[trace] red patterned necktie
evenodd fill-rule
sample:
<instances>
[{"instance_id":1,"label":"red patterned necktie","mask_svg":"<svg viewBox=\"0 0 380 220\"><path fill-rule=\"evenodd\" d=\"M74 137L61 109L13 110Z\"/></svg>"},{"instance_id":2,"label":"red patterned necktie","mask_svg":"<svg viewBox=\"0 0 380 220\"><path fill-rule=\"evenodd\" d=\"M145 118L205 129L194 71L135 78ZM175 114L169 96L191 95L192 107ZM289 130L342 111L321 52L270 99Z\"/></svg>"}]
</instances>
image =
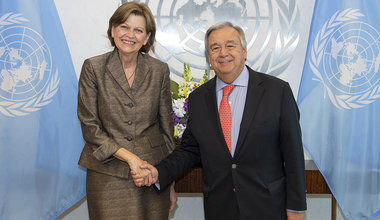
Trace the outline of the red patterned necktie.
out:
<instances>
[{"instance_id":1,"label":"red patterned necktie","mask_svg":"<svg viewBox=\"0 0 380 220\"><path fill-rule=\"evenodd\" d=\"M235 85L228 85L223 88L223 96L220 104L219 113L220 121L222 128L225 140L227 144L230 151L231 153L231 110L230 106L228 102L228 97Z\"/></svg>"}]
</instances>

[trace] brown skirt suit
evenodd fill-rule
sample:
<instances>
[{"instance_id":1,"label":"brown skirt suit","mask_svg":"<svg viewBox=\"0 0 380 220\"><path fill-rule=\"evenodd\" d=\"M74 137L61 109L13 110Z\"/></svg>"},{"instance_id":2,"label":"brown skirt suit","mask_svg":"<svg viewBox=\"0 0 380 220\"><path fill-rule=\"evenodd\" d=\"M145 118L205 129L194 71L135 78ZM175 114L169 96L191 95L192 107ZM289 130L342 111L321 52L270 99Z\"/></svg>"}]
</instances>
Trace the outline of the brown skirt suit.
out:
<instances>
[{"instance_id":1,"label":"brown skirt suit","mask_svg":"<svg viewBox=\"0 0 380 220\"><path fill-rule=\"evenodd\" d=\"M173 139L173 122L171 116L172 107L171 103L169 71L168 65L146 54L139 53L137 63L134 82L130 88L124 73L117 50L98 56L87 59L83 65L79 81L78 106L78 117L81 122L83 136L86 141L78 164L87 168L87 200L90 219L168 219L170 202L169 197L169 191L157 193L153 186L139 188L134 185L130 175L130 169L127 163L116 158L112 155L120 148L124 148L152 164L156 164L168 155L175 147Z\"/></svg>"}]
</instances>

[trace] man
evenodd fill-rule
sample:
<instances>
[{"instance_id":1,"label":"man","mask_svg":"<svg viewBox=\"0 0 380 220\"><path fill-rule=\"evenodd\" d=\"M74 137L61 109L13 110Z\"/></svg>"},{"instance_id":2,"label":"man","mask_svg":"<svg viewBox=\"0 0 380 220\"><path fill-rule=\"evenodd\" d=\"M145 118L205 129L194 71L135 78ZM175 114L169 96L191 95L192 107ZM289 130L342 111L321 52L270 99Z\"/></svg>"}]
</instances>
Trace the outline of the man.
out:
<instances>
[{"instance_id":1,"label":"man","mask_svg":"<svg viewBox=\"0 0 380 220\"><path fill-rule=\"evenodd\" d=\"M203 171L204 217L210 220L257 220L304 219L303 211L306 210L304 158L299 124L299 111L288 83L269 75L259 73L244 65L247 56L247 46L243 30L240 27L234 26L228 22L219 23L209 28L205 36L207 59L217 75L190 94L189 99L189 118L187 127L183 135L181 146L155 167L150 165L142 166L142 168L151 169L152 176L148 178L133 174L134 179L137 186L154 184L158 178L159 186L162 189L170 185L181 174L195 165L201 163ZM226 87L226 91L223 92L225 86L235 85L231 87ZM227 89L233 90L228 94ZM229 120L225 121L226 115Z\"/></svg>"}]
</instances>

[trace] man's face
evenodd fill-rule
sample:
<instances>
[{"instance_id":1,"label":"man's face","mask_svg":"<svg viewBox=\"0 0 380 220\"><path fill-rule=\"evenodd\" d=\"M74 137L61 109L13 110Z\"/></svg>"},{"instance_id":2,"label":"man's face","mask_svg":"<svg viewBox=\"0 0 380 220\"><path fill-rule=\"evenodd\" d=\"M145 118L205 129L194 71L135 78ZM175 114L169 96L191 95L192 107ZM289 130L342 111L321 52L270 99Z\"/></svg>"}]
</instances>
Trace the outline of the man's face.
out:
<instances>
[{"instance_id":1,"label":"man's face","mask_svg":"<svg viewBox=\"0 0 380 220\"><path fill-rule=\"evenodd\" d=\"M247 50L241 46L239 34L234 28L230 27L224 27L224 28L211 32L208 38L208 57L209 61L217 76L223 80L225 78L231 78L236 79L242 70L244 66L247 55Z\"/></svg>"}]
</instances>

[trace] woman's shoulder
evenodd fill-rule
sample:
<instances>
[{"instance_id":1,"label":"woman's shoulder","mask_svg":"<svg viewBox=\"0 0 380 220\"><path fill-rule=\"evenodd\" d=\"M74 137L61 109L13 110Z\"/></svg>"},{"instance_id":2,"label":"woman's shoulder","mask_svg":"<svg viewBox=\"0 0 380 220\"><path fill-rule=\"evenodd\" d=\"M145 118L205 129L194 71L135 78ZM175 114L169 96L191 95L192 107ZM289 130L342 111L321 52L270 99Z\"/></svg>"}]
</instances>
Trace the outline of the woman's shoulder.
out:
<instances>
[{"instance_id":1,"label":"woman's shoulder","mask_svg":"<svg viewBox=\"0 0 380 220\"><path fill-rule=\"evenodd\" d=\"M87 58L86 60L89 60L91 62L98 62L102 60L107 60L114 52L112 51L110 51L102 54Z\"/></svg>"},{"instance_id":2,"label":"woman's shoulder","mask_svg":"<svg viewBox=\"0 0 380 220\"><path fill-rule=\"evenodd\" d=\"M140 53L140 55L145 61L147 63L154 65L162 65L166 66L168 64L154 57L147 53Z\"/></svg>"},{"instance_id":3,"label":"woman's shoulder","mask_svg":"<svg viewBox=\"0 0 380 220\"><path fill-rule=\"evenodd\" d=\"M97 69L101 70L101 69L105 68L105 66L113 60L115 59L118 59L118 57L116 58L115 55L117 55L117 51L115 54L115 51L111 51L98 55L85 59L84 63L83 64L83 68L88 68Z\"/></svg>"}]
</instances>

